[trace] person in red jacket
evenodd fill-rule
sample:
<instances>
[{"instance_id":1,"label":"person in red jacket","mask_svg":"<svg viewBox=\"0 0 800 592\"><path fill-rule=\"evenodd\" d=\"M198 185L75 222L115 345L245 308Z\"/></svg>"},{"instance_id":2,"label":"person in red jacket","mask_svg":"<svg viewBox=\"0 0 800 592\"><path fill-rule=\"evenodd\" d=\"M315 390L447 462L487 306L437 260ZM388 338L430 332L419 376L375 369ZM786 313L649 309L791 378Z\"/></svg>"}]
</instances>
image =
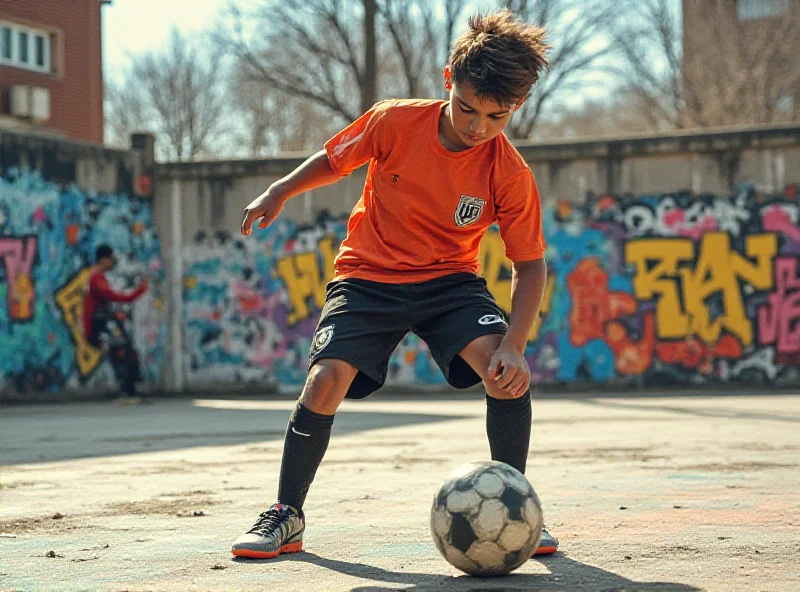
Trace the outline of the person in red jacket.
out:
<instances>
[{"instance_id":1,"label":"person in red jacket","mask_svg":"<svg viewBox=\"0 0 800 592\"><path fill-rule=\"evenodd\" d=\"M83 309L83 325L85 335L90 344L108 354L123 397L121 401L135 403L140 402L136 389L136 383L141 379L138 357L131 338L124 325L124 315L114 310L112 303L130 303L139 298L148 288L148 281L144 279L133 292L127 293L117 292L110 287L105 274L116 266L116 259L112 248L107 245L100 245L96 250L95 257L96 263L90 274Z\"/></svg>"}]
</instances>

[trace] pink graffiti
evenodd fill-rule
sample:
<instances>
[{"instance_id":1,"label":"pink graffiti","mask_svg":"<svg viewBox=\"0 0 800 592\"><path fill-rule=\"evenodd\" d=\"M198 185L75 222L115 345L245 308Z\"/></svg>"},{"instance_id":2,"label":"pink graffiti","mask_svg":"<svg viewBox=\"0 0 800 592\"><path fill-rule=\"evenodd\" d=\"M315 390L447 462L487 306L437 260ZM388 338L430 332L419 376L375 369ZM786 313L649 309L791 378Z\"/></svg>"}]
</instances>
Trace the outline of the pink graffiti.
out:
<instances>
[{"instance_id":1,"label":"pink graffiti","mask_svg":"<svg viewBox=\"0 0 800 592\"><path fill-rule=\"evenodd\" d=\"M3 261L7 280L9 287L7 297L9 316L13 321L27 321L33 318L35 295L33 280L31 273L37 250L37 237L27 237L17 238L0 238L0 257Z\"/></svg>"},{"instance_id":2,"label":"pink graffiti","mask_svg":"<svg viewBox=\"0 0 800 592\"><path fill-rule=\"evenodd\" d=\"M775 264L776 290L768 296L768 304L758 309L759 331L759 339L762 344L768 344L775 343L778 353L782 355L800 352L800 278L797 274L797 259L784 257L777 260Z\"/></svg>"},{"instance_id":3,"label":"pink graffiti","mask_svg":"<svg viewBox=\"0 0 800 592\"><path fill-rule=\"evenodd\" d=\"M664 213L663 218L664 225L675 232L677 236L688 237L696 240L700 240L704 233L718 230L718 224L716 219L710 215L706 215L694 222L687 221L686 211L679 208L674 208Z\"/></svg>"},{"instance_id":4,"label":"pink graffiti","mask_svg":"<svg viewBox=\"0 0 800 592\"><path fill-rule=\"evenodd\" d=\"M248 315L257 315L264 308L264 301L259 291L252 287L241 281L236 281L232 286L234 297L238 300L240 308L243 314Z\"/></svg>"},{"instance_id":5,"label":"pink graffiti","mask_svg":"<svg viewBox=\"0 0 800 592\"><path fill-rule=\"evenodd\" d=\"M800 230L793 221L789 211L780 205L774 204L765 208L762 212L762 221L764 230L770 232L776 232L781 233L794 242L800 242Z\"/></svg>"},{"instance_id":6,"label":"pink graffiti","mask_svg":"<svg viewBox=\"0 0 800 592\"><path fill-rule=\"evenodd\" d=\"M36 223L40 223L46 221L47 217L46 213L42 207L38 207L32 214L32 220Z\"/></svg>"}]
</instances>

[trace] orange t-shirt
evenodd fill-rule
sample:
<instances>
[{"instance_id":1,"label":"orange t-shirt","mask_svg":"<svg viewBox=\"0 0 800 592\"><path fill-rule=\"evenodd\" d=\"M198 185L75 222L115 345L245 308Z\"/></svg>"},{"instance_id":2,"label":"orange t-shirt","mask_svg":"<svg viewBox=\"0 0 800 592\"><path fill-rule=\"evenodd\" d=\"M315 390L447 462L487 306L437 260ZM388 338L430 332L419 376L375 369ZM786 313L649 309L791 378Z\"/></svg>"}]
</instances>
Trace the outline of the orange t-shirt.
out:
<instances>
[{"instance_id":1,"label":"orange t-shirt","mask_svg":"<svg viewBox=\"0 0 800 592\"><path fill-rule=\"evenodd\" d=\"M479 273L478 256L481 239L491 224L498 223L508 258L515 262L543 258L545 248L542 230L540 202L532 171L503 133L483 144L460 152L452 152L443 147L438 136L439 117L447 102L439 100L392 100L379 103L325 144L331 168L342 177L369 161L369 167L363 192L348 221L348 231L335 262L335 279L356 278L388 283L416 283L459 272Z\"/></svg>"}]
</instances>

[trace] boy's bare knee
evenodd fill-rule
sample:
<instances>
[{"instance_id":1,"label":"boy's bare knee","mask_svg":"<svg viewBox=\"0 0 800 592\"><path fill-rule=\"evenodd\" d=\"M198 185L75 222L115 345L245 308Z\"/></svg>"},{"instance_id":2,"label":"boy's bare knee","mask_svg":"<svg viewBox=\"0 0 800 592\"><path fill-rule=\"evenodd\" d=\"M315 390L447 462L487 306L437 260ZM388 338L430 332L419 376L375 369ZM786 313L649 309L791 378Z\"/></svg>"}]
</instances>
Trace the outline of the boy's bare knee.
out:
<instances>
[{"instance_id":1,"label":"boy's bare knee","mask_svg":"<svg viewBox=\"0 0 800 592\"><path fill-rule=\"evenodd\" d=\"M524 395L526 391L518 394L516 396L512 395L507 391L499 388L494 381L488 379L483 381L484 386L488 395L495 399L515 399L520 397Z\"/></svg>"},{"instance_id":2,"label":"boy's bare knee","mask_svg":"<svg viewBox=\"0 0 800 592\"><path fill-rule=\"evenodd\" d=\"M350 364L341 360L325 359L319 361L311 368L300 400L302 404L313 412L328 415L333 415L341 403L358 371Z\"/></svg>"}]
</instances>

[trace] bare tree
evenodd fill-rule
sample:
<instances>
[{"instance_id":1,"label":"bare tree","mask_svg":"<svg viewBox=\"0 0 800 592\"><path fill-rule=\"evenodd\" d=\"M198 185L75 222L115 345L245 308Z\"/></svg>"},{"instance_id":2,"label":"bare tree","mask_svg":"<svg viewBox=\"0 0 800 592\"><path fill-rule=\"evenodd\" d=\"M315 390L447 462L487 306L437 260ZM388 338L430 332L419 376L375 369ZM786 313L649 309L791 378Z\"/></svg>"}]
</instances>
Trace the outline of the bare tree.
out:
<instances>
[{"instance_id":1,"label":"bare tree","mask_svg":"<svg viewBox=\"0 0 800 592\"><path fill-rule=\"evenodd\" d=\"M549 70L532 89L531 95L509 126L509 134L517 138L530 138L545 109L567 93L574 93L591 83L586 74L602 72L608 68L603 60L615 51L614 32L621 27L629 3L624 0L508 0L503 4L527 21L546 28L548 41L553 47L549 56L550 64Z\"/></svg>"},{"instance_id":2,"label":"bare tree","mask_svg":"<svg viewBox=\"0 0 800 592\"><path fill-rule=\"evenodd\" d=\"M129 75L142 90L160 141L165 146L168 157L180 161L196 159L200 155L213 155L212 146L222 125L224 95L222 91L221 58L218 54L202 51L197 45L184 38L177 30L173 28L168 46L164 52L151 52L134 58Z\"/></svg>"},{"instance_id":3,"label":"bare tree","mask_svg":"<svg viewBox=\"0 0 800 592\"><path fill-rule=\"evenodd\" d=\"M290 96L309 100L322 106L345 121L354 120L375 103L377 91L377 66L375 22L377 11L376 0L265 0L255 12L244 12L231 3L228 10L227 26L221 25L214 36L223 50L235 56L245 76L254 81L260 81ZM245 30L247 23L258 23L257 31L250 35Z\"/></svg>"},{"instance_id":4,"label":"bare tree","mask_svg":"<svg viewBox=\"0 0 800 592\"><path fill-rule=\"evenodd\" d=\"M440 93L436 90L442 88L441 79L441 70L447 62L457 26L467 4L466 0L443 0L437 3L426 0L381 0L378 5L383 24L392 42L395 56L399 61L405 86L402 90L404 96L417 98L435 96Z\"/></svg>"},{"instance_id":5,"label":"bare tree","mask_svg":"<svg viewBox=\"0 0 800 592\"><path fill-rule=\"evenodd\" d=\"M601 61L613 51L610 33L617 26L628 0L425 0L261 0L255 13L245 12L231 3L225 25L219 26L216 37L223 51L234 56L245 76L285 95L292 100L310 101L336 117L336 127L354 120L381 96L420 97L441 95L441 68L446 64L452 44L467 10L509 7L526 20L547 28L555 48L551 56L551 71L534 88L531 97L511 124L509 132L512 137L530 137L541 114L567 92L573 92L586 83L585 74L599 69Z\"/></svg>"},{"instance_id":6,"label":"bare tree","mask_svg":"<svg viewBox=\"0 0 800 592\"><path fill-rule=\"evenodd\" d=\"M657 127L683 127L685 107L682 61L682 37L680 18L673 0L642 0L629 7L626 27L615 32L615 41L620 51L620 59L614 70L626 90L646 105L645 113L650 124Z\"/></svg>"},{"instance_id":7,"label":"bare tree","mask_svg":"<svg viewBox=\"0 0 800 592\"><path fill-rule=\"evenodd\" d=\"M745 18L737 13L737 6L731 2L714 1L684 4L688 14L682 16L688 30L681 30L680 16L670 0L642 0L632 8L627 29L619 32L617 39L623 59L617 71L624 85L650 106L650 122L681 128L769 122L798 119L797 103L800 98L800 69L795 66L800 48L800 11L791 7L785 15L769 18Z\"/></svg>"},{"instance_id":8,"label":"bare tree","mask_svg":"<svg viewBox=\"0 0 800 592\"><path fill-rule=\"evenodd\" d=\"M104 99L105 144L126 149L130 147L130 135L138 131L145 131L151 127L148 121L146 101L140 87L133 78L129 77L121 81L107 76L105 80Z\"/></svg>"},{"instance_id":9,"label":"bare tree","mask_svg":"<svg viewBox=\"0 0 800 592\"><path fill-rule=\"evenodd\" d=\"M631 91L623 89L617 89L610 98L599 100L589 100L576 107L571 107L561 104L553 107L539 119L536 130L536 139L572 139L652 132L664 129L664 125L655 125L650 121L651 107Z\"/></svg>"},{"instance_id":10,"label":"bare tree","mask_svg":"<svg viewBox=\"0 0 800 592\"><path fill-rule=\"evenodd\" d=\"M203 52L196 44L188 41L174 28L166 50L131 57L129 66L116 78L107 80L104 105L106 118L106 136L109 143L127 147L129 135L137 131L151 131L157 135L157 151L161 157L178 161L193 160L202 155L212 156L226 151L224 147L217 145L223 127L224 79L221 73L221 57Z\"/></svg>"},{"instance_id":11,"label":"bare tree","mask_svg":"<svg viewBox=\"0 0 800 592\"><path fill-rule=\"evenodd\" d=\"M289 96L285 92L274 89L264 82L236 75L232 81L230 90L231 102L231 125L229 131L229 139L235 147L238 156L262 157L283 152L308 150L323 143L331 134L329 122L330 118L321 107L310 101Z\"/></svg>"},{"instance_id":12,"label":"bare tree","mask_svg":"<svg viewBox=\"0 0 800 592\"><path fill-rule=\"evenodd\" d=\"M786 107L800 99L796 94L800 79L800 70L797 66L800 49L800 9L796 2L786 3L786 12L772 16L739 13L734 3L717 2L693 7L692 29L684 31L685 50L683 58L684 72L684 85L688 118L695 124L709 126L751 123L766 123L785 120L790 116Z\"/></svg>"}]
</instances>

